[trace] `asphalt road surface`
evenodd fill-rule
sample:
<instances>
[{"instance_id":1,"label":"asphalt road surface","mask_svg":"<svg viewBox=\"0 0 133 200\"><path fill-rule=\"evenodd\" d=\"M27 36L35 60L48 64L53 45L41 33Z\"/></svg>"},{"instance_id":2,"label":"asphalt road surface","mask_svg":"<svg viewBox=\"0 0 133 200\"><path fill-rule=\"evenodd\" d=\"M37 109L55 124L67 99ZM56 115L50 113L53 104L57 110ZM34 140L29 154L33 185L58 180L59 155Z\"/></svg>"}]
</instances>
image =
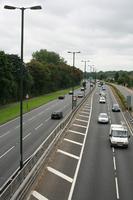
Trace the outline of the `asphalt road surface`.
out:
<instances>
[{"instance_id":1,"label":"asphalt road surface","mask_svg":"<svg viewBox=\"0 0 133 200\"><path fill-rule=\"evenodd\" d=\"M51 112L59 110L63 111L63 115L66 116L71 110L72 105L71 104L71 95L67 94L64 100L55 100L36 109L24 115L23 120L23 159L24 161L30 157L34 152L42 143L56 126L61 121L59 120L51 120ZM1 187L7 182L9 177L19 168L20 162L20 127L20 123L19 118L16 119L11 121L1 126L0 127L0 187ZM89 91L89 85L87 85L87 89L86 93L90 92ZM79 94L79 90L75 90L75 94ZM79 102L82 100L80 99L77 101Z\"/></svg>"},{"instance_id":2,"label":"asphalt road surface","mask_svg":"<svg viewBox=\"0 0 133 200\"><path fill-rule=\"evenodd\" d=\"M97 88L92 96L88 100L76 116L67 131L65 136L58 147L44 171L38 178L35 185L36 185L29 194L28 199L33 200L42 200L40 199L49 200L105 200L103 199L112 200L133 200L133 144L132 135L131 135L129 149L113 148L110 147L109 138L109 129L111 123L115 123L120 124L124 122L123 113L115 113L111 111L112 105L116 100L109 88L106 89L107 97L106 104L99 104L99 88ZM97 122L98 114L105 111L110 117L110 124L98 124Z\"/></svg>"}]
</instances>

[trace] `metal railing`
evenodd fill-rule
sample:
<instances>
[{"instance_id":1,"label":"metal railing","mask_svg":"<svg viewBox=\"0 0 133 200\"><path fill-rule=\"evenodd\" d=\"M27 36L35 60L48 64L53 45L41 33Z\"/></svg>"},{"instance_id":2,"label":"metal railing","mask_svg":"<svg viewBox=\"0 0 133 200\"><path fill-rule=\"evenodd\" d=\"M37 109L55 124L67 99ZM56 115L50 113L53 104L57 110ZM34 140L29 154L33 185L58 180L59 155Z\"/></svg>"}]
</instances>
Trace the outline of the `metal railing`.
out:
<instances>
[{"instance_id":1,"label":"metal railing","mask_svg":"<svg viewBox=\"0 0 133 200\"><path fill-rule=\"evenodd\" d=\"M9 182L8 186L4 190L2 189L1 191L0 200L17 200L22 199L23 196L33 182L37 176L41 168L44 166L45 162L44 162L53 148L56 143L68 125L69 124L76 113L86 100L93 90L91 90L76 108L67 115L62 121L50 134L39 147L33 154L23 167L21 171L18 171L17 175L13 178L10 179Z\"/></svg>"}]
</instances>

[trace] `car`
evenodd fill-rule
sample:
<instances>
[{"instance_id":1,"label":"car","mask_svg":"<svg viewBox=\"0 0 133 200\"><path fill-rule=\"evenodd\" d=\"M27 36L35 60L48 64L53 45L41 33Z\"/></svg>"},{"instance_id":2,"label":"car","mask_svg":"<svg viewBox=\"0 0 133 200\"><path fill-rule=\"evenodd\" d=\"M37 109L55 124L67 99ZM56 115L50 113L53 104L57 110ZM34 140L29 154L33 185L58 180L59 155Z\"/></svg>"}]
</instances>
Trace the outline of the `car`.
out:
<instances>
[{"instance_id":1,"label":"car","mask_svg":"<svg viewBox=\"0 0 133 200\"><path fill-rule=\"evenodd\" d=\"M98 123L109 123L109 118L107 114L108 113L100 113L98 117Z\"/></svg>"},{"instance_id":2,"label":"car","mask_svg":"<svg viewBox=\"0 0 133 200\"><path fill-rule=\"evenodd\" d=\"M90 87L93 87L93 83L90 83Z\"/></svg>"},{"instance_id":3,"label":"car","mask_svg":"<svg viewBox=\"0 0 133 200\"><path fill-rule=\"evenodd\" d=\"M59 119L63 118L63 112L61 111L54 111L53 113L52 111L51 118L52 119Z\"/></svg>"},{"instance_id":4,"label":"car","mask_svg":"<svg viewBox=\"0 0 133 200\"><path fill-rule=\"evenodd\" d=\"M102 90L106 90L106 89L105 85L102 85Z\"/></svg>"},{"instance_id":5,"label":"car","mask_svg":"<svg viewBox=\"0 0 133 200\"><path fill-rule=\"evenodd\" d=\"M130 134L129 136L128 131L128 130L126 126L123 124L111 124L109 134L110 146L113 147L128 147L129 141Z\"/></svg>"},{"instance_id":6,"label":"car","mask_svg":"<svg viewBox=\"0 0 133 200\"><path fill-rule=\"evenodd\" d=\"M69 95L72 95L73 93L73 91L69 91Z\"/></svg>"},{"instance_id":7,"label":"car","mask_svg":"<svg viewBox=\"0 0 133 200\"><path fill-rule=\"evenodd\" d=\"M83 94L81 93L79 93L78 96L78 98L83 98Z\"/></svg>"},{"instance_id":8,"label":"car","mask_svg":"<svg viewBox=\"0 0 133 200\"><path fill-rule=\"evenodd\" d=\"M62 95L57 98L59 99L64 99L65 97L66 96Z\"/></svg>"},{"instance_id":9,"label":"car","mask_svg":"<svg viewBox=\"0 0 133 200\"><path fill-rule=\"evenodd\" d=\"M113 104L112 109L113 112L120 112L120 108L118 104Z\"/></svg>"},{"instance_id":10,"label":"car","mask_svg":"<svg viewBox=\"0 0 133 200\"><path fill-rule=\"evenodd\" d=\"M106 103L106 101L105 97L101 96L99 100L99 103Z\"/></svg>"},{"instance_id":11,"label":"car","mask_svg":"<svg viewBox=\"0 0 133 200\"><path fill-rule=\"evenodd\" d=\"M82 86L81 91L84 91L86 89L83 87Z\"/></svg>"}]
</instances>

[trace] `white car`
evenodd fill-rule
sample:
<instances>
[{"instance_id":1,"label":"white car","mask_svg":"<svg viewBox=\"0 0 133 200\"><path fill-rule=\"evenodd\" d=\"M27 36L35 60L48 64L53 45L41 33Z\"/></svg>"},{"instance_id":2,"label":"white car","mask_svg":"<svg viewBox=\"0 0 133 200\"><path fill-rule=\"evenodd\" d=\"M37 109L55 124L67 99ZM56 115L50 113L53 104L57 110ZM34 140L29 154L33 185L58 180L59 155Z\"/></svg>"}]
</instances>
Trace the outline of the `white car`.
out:
<instances>
[{"instance_id":1,"label":"white car","mask_svg":"<svg viewBox=\"0 0 133 200\"><path fill-rule=\"evenodd\" d=\"M125 125L119 124L111 124L109 135L109 136L111 147L118 147L116 146L121 147L128 147L129 141L130 134L129 136L127 128Z\"/></svg>"},{"instance_id":2,"label":"white car","mask_svg":"<svg viewBox=\"0 0 133 200\"><path fill-rule=\"evenodd\" d=\"M109 118L107 114L108 113L100 113L98 117L98 123L109 123Z\"/></svg>"},{"instance_id":3,"label":"white car","mask_svg":"<svg viewBox=\"0 0 133 200\"><path fill-rule=\"evenodd\" d=\"M101 96L99 100L99 103L106 103L106 101L105 97Z\"/></svg>"}]
</instances>

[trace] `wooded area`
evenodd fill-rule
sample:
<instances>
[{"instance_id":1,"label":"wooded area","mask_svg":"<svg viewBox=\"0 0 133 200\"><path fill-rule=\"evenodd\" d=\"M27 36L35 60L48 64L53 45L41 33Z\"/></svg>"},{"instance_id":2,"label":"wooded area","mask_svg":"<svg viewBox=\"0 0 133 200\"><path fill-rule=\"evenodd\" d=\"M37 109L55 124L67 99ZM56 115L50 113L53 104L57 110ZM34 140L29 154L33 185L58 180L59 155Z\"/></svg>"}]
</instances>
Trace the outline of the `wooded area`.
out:
<instances>
[{"instance_id":1,"label":"wooded area","mask_svg":"<svg viewBox=\"0 0 133 200\"><path fill-rule=\"evenodd\" d=\"M3 51L0 51L0 105L3 105L12 102L18 101L20 97L20 67L24 68L23 69L23 78L24 92L23 97L25 98L26 94L29 94L30 97L33 97L48 93L54 91L71 87L73 85L79 85L83 77L83 72L79 69L75 67L74 68L71 66L66 63L63 58L60 57L59 54L45 50L42 49L42 50L34 52L32 56L32 58L30 62L25 64L24 62L22 65L20 58L16 55L11 54L7 54Z\"/></svg>"}]
</instances>

